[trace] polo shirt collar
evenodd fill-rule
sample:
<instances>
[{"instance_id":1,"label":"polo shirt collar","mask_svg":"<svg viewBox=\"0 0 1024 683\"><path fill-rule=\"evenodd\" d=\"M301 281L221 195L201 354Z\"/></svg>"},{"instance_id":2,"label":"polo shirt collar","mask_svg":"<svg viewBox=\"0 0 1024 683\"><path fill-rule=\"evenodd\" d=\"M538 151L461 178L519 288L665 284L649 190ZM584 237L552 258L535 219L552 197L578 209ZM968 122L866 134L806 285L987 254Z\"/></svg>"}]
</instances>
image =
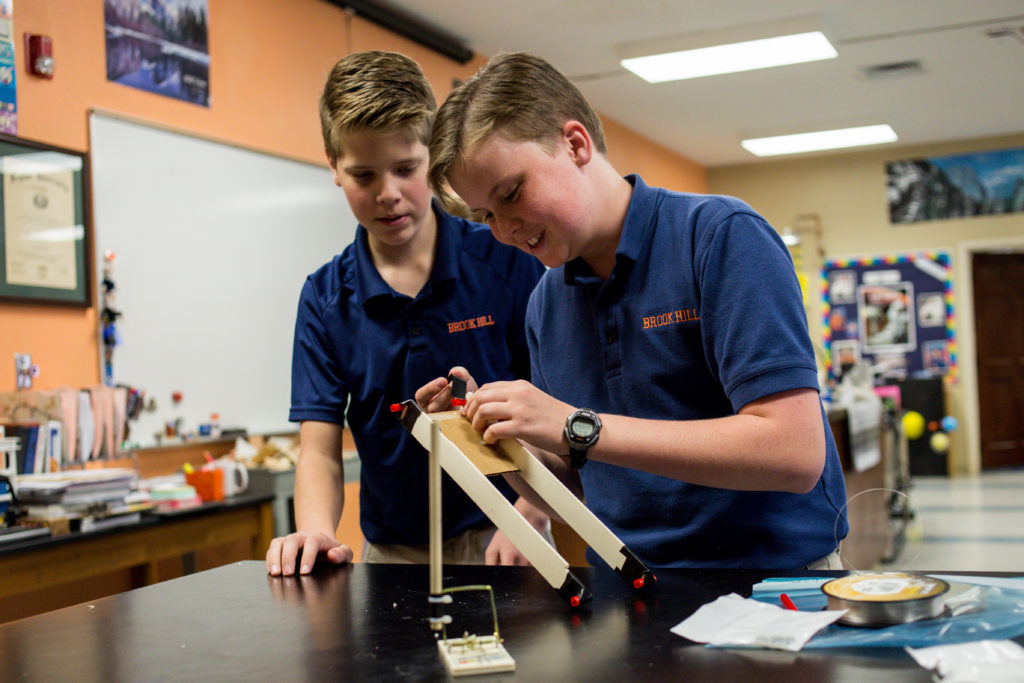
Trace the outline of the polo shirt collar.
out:
<instances>
[{"instance_id":1,"label":"polo shirt collar","mask_svg":"<svg viewBox=\"0 0 1024 683\"><path fill-rule=\"evenodd\" d=\"M655 213L652 209L657 200L658 190L648 186L638 174L631 174L623 177L633 186L633 190L616 250L616 268L625 263L635 263L641 258L643 250L649 242L655 219ZM577 258L564 265L564 280L566 284L581 284L599 281L582 258Z\"/></svg>"},{"instance_id":2,"label":"polo shirt collar","mask_svg":"<svg viewBox=\"0 0 1024 683\"><path fill-rule=\"evenodd\" d=\"M423 294L429 294L438 284L451 280L459 280L459 264L458 257L462 247L462 235L454 219L443 210L437 200L433 198L431 206L437 221L437 236L434 261L429 280L425 286ZM380 297L393 299L406 297L395 293L383 279L374 265L368 242L368 230L360 223L357 227L354 243L356 256L355 261L355 275L350 284L360 304L364 305L371 300Z\"/></svg>"}]
</instances>

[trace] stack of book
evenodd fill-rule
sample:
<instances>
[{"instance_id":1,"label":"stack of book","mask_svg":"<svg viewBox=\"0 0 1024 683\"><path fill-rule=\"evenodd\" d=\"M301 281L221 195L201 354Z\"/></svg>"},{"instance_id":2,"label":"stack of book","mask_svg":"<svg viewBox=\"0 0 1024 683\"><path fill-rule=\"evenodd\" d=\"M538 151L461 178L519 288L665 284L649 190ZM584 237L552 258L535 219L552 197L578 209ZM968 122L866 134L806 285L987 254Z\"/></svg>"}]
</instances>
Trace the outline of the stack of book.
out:
<instances>
[{"instance_id":1,"label":"stack of book","mask_svg":"<svg viewBox=\"0 0 1024 683\"><path fill-rule=\"evenodd\" d=\"M140 482L140 488L148 493L148 500L158 511L165 512L193 508L202 504L202 500L194 487L186 483L182 474L154 478Z\"/></svg>"},{"instance_id":2,"label":"stack of book","mask_svg":"<svg viewBox=\"0 0 1024 683\"><path fill-rule=\"evenodd\" d=\"M111 526L138 523L142 509L149 508L149 504L140 504L133 492L136 476L134 470L123 468L108 468L104 469L67 471L44 474L18 476L16 489L19 502L26 514L25 523L50 526L55 529L74 531L94 531Z\"/></svg>"}]
</instances>

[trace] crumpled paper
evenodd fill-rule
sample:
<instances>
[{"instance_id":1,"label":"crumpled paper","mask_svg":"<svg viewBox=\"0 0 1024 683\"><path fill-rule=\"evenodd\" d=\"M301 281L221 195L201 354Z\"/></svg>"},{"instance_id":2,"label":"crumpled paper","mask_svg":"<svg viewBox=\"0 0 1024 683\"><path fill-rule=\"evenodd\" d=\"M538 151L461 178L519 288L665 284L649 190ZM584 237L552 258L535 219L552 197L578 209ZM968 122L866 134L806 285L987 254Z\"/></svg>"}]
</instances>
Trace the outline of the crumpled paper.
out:
<instances>
[{"instance_id":1,"label":"crumpled paper","mask_svg":"<svg viewBox=\"0 0 1024 683\"><path fill-rule=\"evenodd\" d=\"M736 594L728 594L702 606L692 615L671 629L674 633L690 640L720 647L752 647L799 651L813 635L844 615L847 610L818 611L812 612L785 609L756 600L744 598Z\"/></svg>"},{"instance_id":2,"label":"crumpled paper","mask_svg":"<svg viewBox=\"0 0 1024 683\"><path fill-rule=\"evenodd\" d=\"M941 683L1005 683L1018 682L1022 679L1021 670L1024 665L1024 648L1012 640L985 640L974 642L935 646L923 648L905 648L918 664L927 669L935 671Z\"/></svg>"}]
</instances>

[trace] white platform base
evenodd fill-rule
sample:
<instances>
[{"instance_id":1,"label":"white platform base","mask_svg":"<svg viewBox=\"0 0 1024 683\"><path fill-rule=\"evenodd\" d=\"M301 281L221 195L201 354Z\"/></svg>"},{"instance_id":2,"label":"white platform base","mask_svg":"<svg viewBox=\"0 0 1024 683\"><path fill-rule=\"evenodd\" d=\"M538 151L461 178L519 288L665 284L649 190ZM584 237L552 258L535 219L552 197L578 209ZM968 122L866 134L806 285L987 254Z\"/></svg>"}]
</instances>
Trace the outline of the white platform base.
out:
<instances>
[{"instance_id":1,"label":"white platform base","mask_svg":"<svg viewBox=\"0 0 1024 683\"><path fill-rule=\"evenodd\" d=\"M503 646L494 636L467 636L460 638L452 638L437 641L439 652L452 676L458 676L515 671L515 663Z\"/></svg>"}]
</instances>

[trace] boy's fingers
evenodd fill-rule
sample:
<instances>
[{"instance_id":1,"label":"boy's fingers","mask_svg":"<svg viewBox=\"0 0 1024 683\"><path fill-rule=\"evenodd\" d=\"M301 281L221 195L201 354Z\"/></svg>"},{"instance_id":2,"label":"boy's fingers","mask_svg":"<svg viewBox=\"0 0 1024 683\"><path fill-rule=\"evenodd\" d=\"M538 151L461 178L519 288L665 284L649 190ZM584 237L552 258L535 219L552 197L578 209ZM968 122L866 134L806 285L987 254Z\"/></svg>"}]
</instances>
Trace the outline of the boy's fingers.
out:
<instances>
[{"instance_id":1,"label":"boy's fingers","mask_svg":"<svg viewBox=\"0 0 1024 683\"><path fill-rule=\"evenodd\" d=\"M330 549L327 554L330 561L336 564L342 564L351 561L353 557L353 553L349 547L343 544L342 544Z\"/></svg>"},{"instance_id":2,"label":"boy's fingers","mask_svg":"<svg viewBox=\"0 0 1024 683\"><path fill-rule=\"evenodd\" d=\"M414 396L417 403L422 407L428 407L430 403L434 401L440 393L446 389L448 384L446 378L439 377L417 390Z\"/></svg>"}]
</instances>

